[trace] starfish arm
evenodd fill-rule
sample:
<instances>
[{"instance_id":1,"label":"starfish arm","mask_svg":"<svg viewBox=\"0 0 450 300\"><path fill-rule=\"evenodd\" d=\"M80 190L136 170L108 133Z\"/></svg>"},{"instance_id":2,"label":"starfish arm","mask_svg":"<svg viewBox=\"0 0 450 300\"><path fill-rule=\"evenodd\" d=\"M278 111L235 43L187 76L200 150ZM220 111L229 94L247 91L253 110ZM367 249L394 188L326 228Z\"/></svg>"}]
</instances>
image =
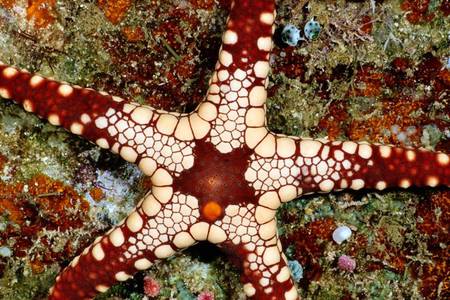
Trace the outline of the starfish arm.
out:
<instances>
[{"instance_id":1,"label":"starfish arm","mask_svg":"<svg viewBox=\"0 0 450 300\"><path fill-rule=\"evenodd\" d=\"M279 299L291 300L298 299L297 291L291 279L289 268L286 265L286 259L282 251L282 247L277 235L277 228L275 216L276 210L262 205L258 205L246 202L239 204L232 204L227 206L224 211L224 216L209 226L207 240L212 243L216 244L220 247L242 266L243 270L241 279L244 285L244 291L250 299L266 300Z\"/></svg>"},{"instance_id":2,"label":"starfish arm","mask_svg":"<svg viewBox=\"0 0 450 300\"><path fill-rule=\"evenodd\" d=\"M363 188L374 188L380 190L390 187L428 186L433 187L439 185L450 186L450 159L448 154L420 149L410 149L398 147L346 141L347 142L291 138L269 133L262 137L256 149L266 140L272 141L264 144L259 151L252 155L249 167L246 172L245 177L251 186L262 193L261 198L276 207L282 202L290 201L301 195L316 192L327 192L349 188L355 190Z\"/></svg>"},{"instance_id":3,"label":"starfish arm","mask_svg":"<svg viewBox=\"0 0 450 300\"><path fill-rule=\"evenodd\" d=\"M222 46L219 52L219 56L211 82L206 100L215 103L220 103L220 97L223 101L230 102L238 101L238 97L247 98L254 88L265 90L264 86L267 84L270 67L269 63L270 53L272 46L272 39L273 27L275 16L275 4L273 0L241 0L237 1L233 1L230 12L225 31L222 38ZM258 106L263 105L266 97L257 97L249 100ZM264 101L261 103L257 102L260 100ZM246 103L245 108L250 104Z\"/></svg>"},{"instance_id":4,"label":"starfish arm","mask_svg":"<svg viewBox=\"0 0 450 300\"><path fill-rule=\"evenodd\" d=\"M209 123L199 118L197 114L183 115L157 111L150 107L126 101L118 97L112 96L89 89L72 86L52 80L4 65L0 65L0 97L11 99L23 106L26 110L48 120L53 125L61 126L75 134L80 135L103 148L119 154L127 161L138 164L145 174L152 175L158 166L163 166L175 172L179 172L191 165L193 139L202 137L209 129Z\"/></svg>"},{"instance_id":5,"label":"starfish arm","mask_svg":"<svg viewBox=\"0 0 450 300\"><path fill-rule=\"evenodd\" d=\"M238 247L237 252L244 257L243 262L243 271L241 279L244 285L244 291L249 299L268 300L276 299L283 300L295 300L299 298L296 288L292 280L290 271L287 265L285 256L282 252L281 245L277 237L272 240L265 242L263 246L255 243L248 243Z\"/></svg>"},{"instance_id":6,"label":"starfish arm","mask_svg":"<svg viewBox=\"0 0 450 300\"><path fill-rule=\"evenodd\" d=\"M245 129L249 126L265 122L265 101L267 97L266 87L268 82L270 52L272 48L272 35L275 16L275 4L273 0L242 0L233 2L230 14L222 40L222 46L219 52L219 58L212 76L206 98L198 107L199 112L204 111L207 118L213 121L210 137L211 142L223 153L227 153L241 146L244 142Z\"/></svg>"},{"instance_id":7,"label":"starfish arm","mask_svg":"<svg viewBox=\"0 0 450 300\"><path fill-rule=\"evenodd\" d=\"M275 232L275 225L269 222L266 226L262 226L264 231L255 236L252 241L235 245L232 242L224 243L223 247L241 262L242 268L241 280L244 286L244 291L248 299L269 300L275 299L280 300L295 300L299 298L296 288L292 280L290 271L287 265L285 256L282 251L281 243L276 235L271 238L267 238L268 232ZM268 228L268 226L274 226L273 230Z\"/></svg>"},{"instance_id":8,"label":"starfish arm","mask_svg":"<svg viewBox=\"0 0 450 300\"><path fill-rule=\"evenodd\" d=\"M138 205L136 209L121 223L103 236L98 238L78 256L65 269L57 278L55 284L50 291L49 300L62 300L91 299L100 292L105 292L109 287L118 282L127 280L137 272L149 268L155 261L164 259L183 249L188 247L196 242L189 232L192 224L196 222L199 216L198 201L193 197L178 193L174 193L169 202L159 200L152 194L147 195Z\"/></svg>"},{"instance_id":9,"label":"starfish arm","mask_svg":"<svg viewBox=\"0 0 450 300\"><path fill-rule=\"evenodd\" d=\"M299 169L300 187L303 193L318 192L328 192L334 190L350 189L357 190L365 188L382 190L389 187L396 187L407 188L411 186L427 186L434 187L438 185L450 186L450 172L449 155L442 153L429 151L421 149L411 149L384 145L370 144L363 142L350 142L311 140L301 140L298 145L298 155L295 161Z\"/></svg>"}]
</instances>

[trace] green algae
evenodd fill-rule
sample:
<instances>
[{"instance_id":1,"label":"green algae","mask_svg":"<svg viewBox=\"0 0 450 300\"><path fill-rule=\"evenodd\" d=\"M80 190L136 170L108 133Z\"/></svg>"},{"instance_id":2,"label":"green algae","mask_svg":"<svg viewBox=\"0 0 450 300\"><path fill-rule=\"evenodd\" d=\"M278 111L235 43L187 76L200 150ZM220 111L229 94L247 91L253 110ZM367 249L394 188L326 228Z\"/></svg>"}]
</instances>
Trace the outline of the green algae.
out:
<instances>
[{"instance_id":1,"label":"green algae","mask_svg":"<svg viewBox=\"0 0 450 300\"><path fill-rule=\"evenodd\" d=\"M59 267L55 266L49 266L42 274L31 276L32 271L27 264L19 260L15 259L9 261L4 270L2 278L0 278L0 299L9 300L19 300L42 299L46 297L47 290L53 283L56 277Z\"/></svg>"},{"instance_id":2,"label":"green algae","mask_svg":"<svg viewBox=\"0 0 450 300\"><path fill-rule=\"evenodd\" d=\"M315 93L315 88L318 88L313 84L300 83L295 80L291 80L280 74L273 76L274 82L279 88L276 95L269 99L268 104L268 120L269 128L275 132L282 132L285 134L299 136L311 136L310 129L318 125L318 121L323 117L326 112L329 102L321 100Z\"/></svg>"}]
</instances>

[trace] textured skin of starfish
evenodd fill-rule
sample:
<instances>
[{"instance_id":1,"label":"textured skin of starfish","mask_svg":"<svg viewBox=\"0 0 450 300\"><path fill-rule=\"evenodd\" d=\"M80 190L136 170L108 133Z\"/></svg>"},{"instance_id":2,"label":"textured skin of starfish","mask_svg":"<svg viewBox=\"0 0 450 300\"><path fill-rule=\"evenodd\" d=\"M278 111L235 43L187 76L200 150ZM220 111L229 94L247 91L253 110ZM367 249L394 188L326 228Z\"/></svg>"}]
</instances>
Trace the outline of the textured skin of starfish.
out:
<instances>
[{"instance_id":1,"label":"textured skin of starfish","mask_svg":"<svg viewBox=\"0 0 450 300\"><path fill-rule=\"evenodd\" d=\"M19 103L28 111L118 154L129 162L137 164L143 172L151 178L152 188L125 220L97 239L78 256L60 273L48 299L90 299L119 281L125 281L138 271L147 269L158 260L164 259L200 241L208 241L217 245L241 262L244 291L250 299L298 299L298 294L291 278L277 233L275 214L280 205L308 193L321 193L350 189L356 190L367 188L382 190L389 187L397 187L450 185L450 159L448 154L364 143L316 140L273 134L266 127L266 100L275 8L273 0L243 0L233 3L215 70L205 99L192 113L184 114L161 111L106 94L44 78L10 66L0 65L0 97Z\"/></svg>"}]
</instances>

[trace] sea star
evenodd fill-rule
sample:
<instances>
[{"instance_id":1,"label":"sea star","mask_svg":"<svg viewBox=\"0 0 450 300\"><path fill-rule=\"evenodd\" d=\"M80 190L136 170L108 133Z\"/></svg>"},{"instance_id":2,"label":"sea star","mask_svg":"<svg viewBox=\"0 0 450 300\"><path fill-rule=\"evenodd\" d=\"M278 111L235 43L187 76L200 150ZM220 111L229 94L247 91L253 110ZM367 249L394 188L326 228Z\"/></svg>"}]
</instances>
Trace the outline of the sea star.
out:
<instances>
[{"instance_id":1,"label":"sea star","mask_svg":"<svg viewBox=\"0 0 450 300\"><path fill-rule=\"evenodd\" d=\"M51 124L62 127L122 156L126 160L136 164L151 178L152 188L125 220L103 236L99 237L77 257L57 278L48 299L88 299L106 290L117 281L125 281L138 271L147 269L157 260L163 259L200 241L210 241L242 261L244 290L248 297L258 299L298 299L298 294L290 275L277 233L275 213L279 206L302 195L317 192L321 193L347 189L400 187L450 185L450 159L448 154L364 143L316 140L274 134L267 129L265 104L275 11L274 0L244 0L233 3L217 65L204 100L192 113L184 114L165 112L92 90L57 82L2 64L0 68L0 96L23 105L24 109L47 119Z\"/></svg>"}]
</instances>

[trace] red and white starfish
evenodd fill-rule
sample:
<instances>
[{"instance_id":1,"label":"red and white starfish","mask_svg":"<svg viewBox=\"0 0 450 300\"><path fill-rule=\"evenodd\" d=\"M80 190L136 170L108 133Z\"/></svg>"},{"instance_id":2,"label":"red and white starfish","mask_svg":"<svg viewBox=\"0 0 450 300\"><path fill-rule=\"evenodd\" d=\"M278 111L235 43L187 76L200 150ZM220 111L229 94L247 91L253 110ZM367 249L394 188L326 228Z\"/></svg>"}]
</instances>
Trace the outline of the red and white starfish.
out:
<instances>
[{"instance_id":1,"label":"red and white starfish","mask_svg":"<svg viewBox=\"0 0 450 300\"><path fill-rule=\"evenodd\" d=\"M298 299L298 294L290 275L277 233L275 213L280 204L309 193L320 193L348 189L400 187L450 185L450 159L448 154L362 143L305 139L271 133L266 126L266 99L275 7L274 0L243 0L233 3L216 67L205 99L193 113L183 114L162 111L92 90L57 82L5 65L0 65L0 96L17 102L27 110L47 119L50 123L64 128L122 156L125 160L137 164L143 172L151 178L152 188L126 219L103 236L99 237L75 259L58 277L48 299L89 299L99 292L104 292L117 281L125 281L138 271L148 269L155 261L163 259L200 241L208 241L217 245L242 262L244 290L248 297L256 299Z\"/></svg>"}]
</instances>

